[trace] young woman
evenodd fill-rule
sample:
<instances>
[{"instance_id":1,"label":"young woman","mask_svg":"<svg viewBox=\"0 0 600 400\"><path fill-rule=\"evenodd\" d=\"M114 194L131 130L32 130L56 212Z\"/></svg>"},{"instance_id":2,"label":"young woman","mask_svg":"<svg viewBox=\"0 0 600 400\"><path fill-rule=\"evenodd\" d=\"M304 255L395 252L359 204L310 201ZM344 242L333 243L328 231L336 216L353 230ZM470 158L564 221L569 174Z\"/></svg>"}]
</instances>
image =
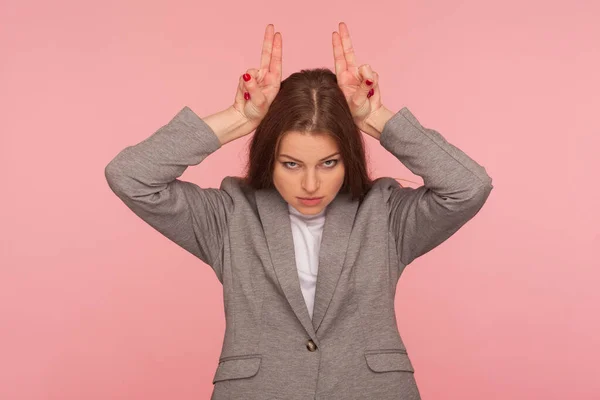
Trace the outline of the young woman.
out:
<instances>
[{"instance_id":1,"label":"young woman","mask_svg":"<svg viewBox=\"0 0 600 400\"><path fill-rule=\"evenodd\" d=\"M493 186L485 168L447 141L437 131L423 127L406 106L395 114L383 105L376 72L367 65L356 66L347 26L342 22L333 34L335 73L327 69L302 70L282 81L282 39L271 24L266 27L260 69L249 69L240 78L233 106L202 119L186 106L165 125L139 144L124 148L105 168L109 188L140 218L211 267L223 286L226 328L219 364L214 375L212 399L328 399L416 400L420 398L410 360L398 330L394 308L395 287L405 266L449 238L481 209ZM196 165L225 144L253 132L246 177L225 177L219 188L204 188L178 179L188 166ZM361 131L379 140L382 146L424 180L424 185L415 189L403 187L390 177L369 179Z\"/></svg>"}]
</instances>

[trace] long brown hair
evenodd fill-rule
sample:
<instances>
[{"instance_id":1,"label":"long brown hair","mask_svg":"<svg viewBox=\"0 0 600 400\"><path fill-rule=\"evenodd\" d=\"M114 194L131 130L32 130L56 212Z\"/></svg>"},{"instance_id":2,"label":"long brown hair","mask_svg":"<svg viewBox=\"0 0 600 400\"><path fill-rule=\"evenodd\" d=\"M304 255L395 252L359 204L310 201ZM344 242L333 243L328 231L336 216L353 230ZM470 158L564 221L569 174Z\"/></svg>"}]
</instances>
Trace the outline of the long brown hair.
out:
<instances>
[{"instance_id":1,"label":"long brown hair","mask_svg":"<svg viewBox=\"0 0 600 400\"><path fill-rule=\"evenodd\" d=\"M255 190L274 187L272 177L281 138L287 131L297 131L311 133L323 133L331 136L337 143L345 169L344 182L339 192L352 194L350 198L362 200L373 184L373 180L369 177L365 155L364 139L352 116L346 98L338 85L336 76L330 69L324 68L306 69L292 74L281 82L279 92L271 104L267 113L258 126L249 145L249 154L244 181Z\"/></svg>"}]
</instances>

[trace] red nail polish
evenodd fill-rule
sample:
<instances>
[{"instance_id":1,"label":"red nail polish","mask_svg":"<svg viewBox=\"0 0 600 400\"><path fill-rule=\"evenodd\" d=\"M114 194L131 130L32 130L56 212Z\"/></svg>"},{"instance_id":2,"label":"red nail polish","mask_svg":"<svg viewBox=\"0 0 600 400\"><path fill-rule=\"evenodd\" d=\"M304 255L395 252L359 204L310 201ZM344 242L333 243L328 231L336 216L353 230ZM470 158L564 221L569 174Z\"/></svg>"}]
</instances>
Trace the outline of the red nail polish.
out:
<instances>
[{"instance_id":1,"label":"red nail polish","mask_svg":"<svg viewBox=\"0 0 600 400\"><path fill-rule=\"evenodd\" d=\"M369 84L369 86L373 84L373 82L367 79L366 81L365 81L368 86Z\"/></svg>"},{"instance_id":2,"label":"red nail polish","mask_svg":"<svg viewBox=\"0 0 600 400\"><path fill-rule=\"evenodd\" d=\"M251 76L247 73L246 72L243 76L243 78L246 82L250 80L251 78Z\"/></svg>"},{"instance_id":3,"label":"red nail polish","mask_svg":"<svg viewBox=\"0 0 600 400\"><path fill-rule=\"evenodd\" d=\"M244 96L245 100L249 100L250 98L250 94L248 92L244 92Z\"/></svg>"},{"instance_id":4,"label":"red nail polish","mask_svg":"<svg viewBox=\"0 0 600 400\"><path fill-rule=\"evenodd\" d=\"M370 89L370 90L367 95L368 99L369 98L374 94L374 89Z\"/></svg>"}]
</instances>

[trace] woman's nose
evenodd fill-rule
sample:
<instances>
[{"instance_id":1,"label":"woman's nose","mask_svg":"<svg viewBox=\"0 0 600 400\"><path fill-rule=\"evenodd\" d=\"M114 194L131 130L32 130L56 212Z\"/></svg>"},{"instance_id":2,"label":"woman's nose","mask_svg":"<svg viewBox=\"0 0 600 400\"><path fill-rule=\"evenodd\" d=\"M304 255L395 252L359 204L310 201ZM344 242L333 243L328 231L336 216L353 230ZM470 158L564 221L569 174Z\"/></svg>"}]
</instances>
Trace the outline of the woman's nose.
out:
<instances>
[{"instance_id":1,"label":"woman's nose","mask_svg":"<svg viewBox=\"0 0 600 400\"><path fill-rule=\"evenodd\" d=\"M319 180L317 174L313 172L308 172L304 177L302 182L302 186L304 190L310 193L316 192L318 190L319 186Z\"/></svg>"}]
</instances>

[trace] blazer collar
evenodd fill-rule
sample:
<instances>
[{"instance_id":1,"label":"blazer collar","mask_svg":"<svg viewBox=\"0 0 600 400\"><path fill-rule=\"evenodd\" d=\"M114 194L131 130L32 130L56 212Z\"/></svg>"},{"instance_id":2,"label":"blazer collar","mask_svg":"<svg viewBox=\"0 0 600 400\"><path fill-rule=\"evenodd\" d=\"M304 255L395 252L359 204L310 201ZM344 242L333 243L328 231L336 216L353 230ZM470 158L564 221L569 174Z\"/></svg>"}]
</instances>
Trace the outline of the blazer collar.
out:
<instances>
[{"instance_id":1,"label":"blazer collar","mask_svg":"<svg viewBox=\"0 0 600 400\"><path fill-rule=\"evenodd\" d=\"M313 317L311 321L301 289L297 269L288 205L275 188L256 190L256 204L265 234L274 269L285 296L296 316L309 334L316 341L316 333L323 319L341 274L350 235L358 206L358 200L351 201L349 193L338 193L332 202L327 206L319 254L319 263Z\"/></svg>"}]
</instances>

